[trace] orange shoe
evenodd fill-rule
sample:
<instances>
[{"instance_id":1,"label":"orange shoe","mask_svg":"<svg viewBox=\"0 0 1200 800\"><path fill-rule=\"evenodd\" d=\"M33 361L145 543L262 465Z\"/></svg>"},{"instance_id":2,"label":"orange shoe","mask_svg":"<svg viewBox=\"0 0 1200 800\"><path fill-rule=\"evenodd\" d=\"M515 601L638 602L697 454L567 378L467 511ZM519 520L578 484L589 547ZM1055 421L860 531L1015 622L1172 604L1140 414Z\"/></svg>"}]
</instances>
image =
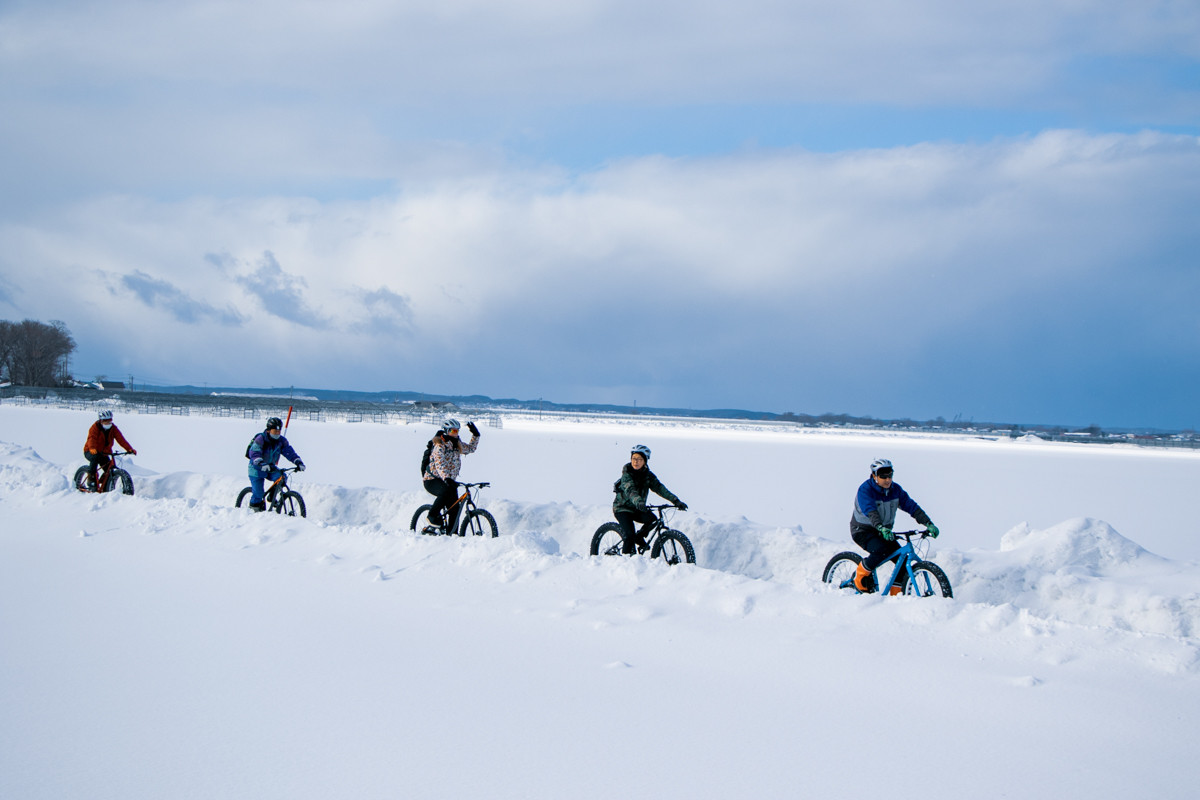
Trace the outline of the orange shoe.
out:
<instances>
[{"instance_id":1,"label":"orange shoe","mask_svg":"<svg viewBox=\"0 0 1200 800\"><path fill-rule=\"evenodd\" d=\"M875 582L871 571L865 567L861 562L857 566L854 582L855 588L864 593L871 593L875 591Z\"/></svg>"},{"instance_id":2,"label":"orange shoe","mask_svg":"<svg viewBox=\"0 0 1200 800\"><path fill-rule=\"evenodd\" d=\"M904 594L904 585L893 584L890 588L889 592L889 596L893 596L900 595Z\"/></svg>"}]
</instances>

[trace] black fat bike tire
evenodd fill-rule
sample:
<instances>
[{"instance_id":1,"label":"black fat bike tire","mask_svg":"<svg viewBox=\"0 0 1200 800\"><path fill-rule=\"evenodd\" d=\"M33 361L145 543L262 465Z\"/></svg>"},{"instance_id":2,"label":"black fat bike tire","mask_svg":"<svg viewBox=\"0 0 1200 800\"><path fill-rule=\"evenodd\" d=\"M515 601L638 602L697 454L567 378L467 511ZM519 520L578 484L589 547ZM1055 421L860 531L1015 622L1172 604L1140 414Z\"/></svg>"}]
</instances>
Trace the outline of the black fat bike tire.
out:
<instances>
[{"instance_id":1,"label":"black fat bike tire","mask_svg":"<svg viewBox=\"0 0 1200 800\"><path fill-rule=\"evenodd\" d=\"M282 515L306 517L306 508L305 503L302 497L299 493L289 490L283 494L275 508L276 512Z\"/></svg>"},{"instance_id":2,"label":"black fat bike tire","mask_svg":"<svg viewBox=\"0 0 1200 800\"><path fill-rule=\"evenodd\" d=\"M89 466L85 465L80 467L75 473L73 481L75 487L78 491L85 492L93 491L92 487L93 483L89 479Z\"/></svg>"},{"instance_id":3,"label":"black fat bike tire","mask_svg":"<svg viewBox=\"0 0 1200 800\"><path fill-rule=\"evenodd\" d=\"M590 555L594 556L601 555L620 555L624 539L620 525L614 521L602 525L597 529L593 536L590 547ZM615 538L606 535L609 534L615 534Z\"/></svg>"},{"instance_id":4,"label":"black fat bike tire","mask_svg":"<svg viewBox=\"0 0 1200 800\"><path fill-rule=\"evenodd\" d=\"M862 558L857 552L845 551L834 555L825 566L822 576L822 582L839 586L847 579L853 577L857 570L858 565L862 563ZM847 575L846 565L852 565Z\"/></svg>"},{"instance_id":5,"label":"black fat bike tire","mask_svg":"<svg viewBox=\"0 0 1200 800\"><path fill-rule=\"evenodd\" d=\"M498 537L498 526L492 514L484 509L475 509L464 514L460 529L460 536L474 535L485 536L490 529L490 536L494 538Z\"/></svg>"},{"instance_id":6,"label":"black fat bike tire","mask_svg":"<svg viewBox=\"0 0 1200 800\"><path fill-rule=\"evenodd\" d=\"M235 507L239 508L242 507L243 503L252 493L252 487L247 486L240 491L235 502Z\"/></svg>"},{"instance_id":7,"label":"black fat bike tire","mask_svg":"<svg viewBox=\"0 0 1200 800\"><path fill-rule=\"evenodd\" d=\"M108 484L108 491L114 491L119 487L122 494L130 496L134 495L134 489L132 477L126 470L117 468L111 472Z\"/></svg>"},{"instance_id":8,"label":"black fat bike tire","mask_svg":"<svg viewBox=\"0 0 1200 800\"><path fill-rule=\"evenodd\" d=\"M952 589L948 578L940 567L930 561L920 561L913 563L910 567L912 574L906 582L904 594L911 596L936 596L936 590L940 588L941 596L945 598L953 598ZM922 595L917 584L918 577L923 573L932 578L935 589L933 595Z\"/></svg>"},{"instance_id":9,"label":"black fat bike tire","mask_svg":"<svg viewBox=\"0 0 1200 800\"><path fill-rule=\"evenodd\" d=\"M663 557L670 564L687 563L692 564L696 563L695 551L691 542L684 534L676 530L667 529L661 532L655 542L650 554L652 559ZM680 550L683 555L683 561L678 560Z\"/></svg>"},{"instance_id":10,"label":"black fat bike tire","mask_svg":"<svg viewBox=\"0 0 1200 800\"><path fill-rule=\"evenodd\" d=\"M410 530L417 531L423 530L428 523L428 512L432 510L432 504L426 504L419 507L413 515L410 524Z\"/></svg>"},{"instance_id":11,"label":"black fat bike tire","mask_svg":"<svg viewBox=\"0 0 1200 800\"><path fill-rule=\"evenodd\" d=\"M108 483L105 491L114 491L119 487L122 494L131 496L135 493L132 478L128 471L115 467L110 473ZM94 491L94 485L90 478L89 465L79 467L74 475L73 482L76 489L83 492Z\"/></svg>"}]
</instances>

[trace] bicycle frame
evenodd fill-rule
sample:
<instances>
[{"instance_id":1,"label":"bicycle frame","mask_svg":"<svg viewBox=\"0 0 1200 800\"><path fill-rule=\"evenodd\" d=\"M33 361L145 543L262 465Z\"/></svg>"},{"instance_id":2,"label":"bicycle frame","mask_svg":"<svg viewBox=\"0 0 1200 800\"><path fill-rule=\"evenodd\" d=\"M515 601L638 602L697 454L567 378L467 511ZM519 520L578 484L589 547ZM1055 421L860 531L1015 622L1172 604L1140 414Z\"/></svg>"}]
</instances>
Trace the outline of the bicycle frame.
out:
<instances>
[{"instance_id":1,"label":"bicycle frame","mask_svg":"<svg viewBox=\"0 0 1200 800\"><path fill-rule=\"evenodd\" d=\"M120 463L118 458L129 455L128 451L115 451L107 454L110 458L107 464L98 468L96 487L96 492L104 492L108 491L109 482L114 472L120 468Z\"/></svg>"},{"instance_id":2,"label":"bicycle frame","mask_svg":"<svg viewBox=\"0 0 1200 800\"><path fill-rule=\"evenodd\" d=\"M885 562L895 561L896 565L889 580L886 584L879 583L876 569L876 585L881 593L889 591L899 576L904 575L904 582L902 586L914 578L910 568L912 563L922 560L917 553L912 543L912 536L920 536L924 538L927 534L923 531L911 531L907 532L896 532L895 537L905 537L905 544ZM931 591L932 587L929 585L917 587L923 593ZM923 576L927 584L928 584L928 576Z\"/></svg>"},{"instance_id":3,"label":"bicycle frame","mask_svg":"<svg viewBox=\"0 0 1200 800\"><path fill-rule=\"evenodd\" d=\"M490 482L481 482L477 483L459 483L459 487L464 490L455 502L445 509L445 513L449 513L450 511L461 503L462 505L457 519L461 519L461 515L462 511L470 511L477 508L476 501L477 494L484 488L490 486Z\"/></svg>"},{"instance_id":4,"label":"bicycle frame","mask_svg":"<svg viewBox=\"0 0 1200 800\"><path fill-rule=\"evenodd\" d=\"M264 499L270 504L273 509L277 506L288 486L287 479L287 473L296 469L294 468L279 468L280 476L274 480L264 493Z\"/></svg>"}]
</instances>

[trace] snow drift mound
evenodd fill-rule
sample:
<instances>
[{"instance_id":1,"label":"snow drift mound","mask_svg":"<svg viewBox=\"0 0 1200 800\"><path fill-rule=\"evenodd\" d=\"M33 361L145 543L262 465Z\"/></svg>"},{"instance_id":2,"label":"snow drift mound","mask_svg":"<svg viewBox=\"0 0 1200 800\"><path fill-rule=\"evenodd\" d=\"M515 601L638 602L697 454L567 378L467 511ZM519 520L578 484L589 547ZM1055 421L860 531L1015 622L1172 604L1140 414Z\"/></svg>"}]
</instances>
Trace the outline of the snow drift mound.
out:
<instances>
[{"instance_id":1,"label":"snow drift mound","mask_svg":"<svg viewBox=\"0 0 1200 800\"><path fill-rule=\"evenodd\" d=\"M0 442L0 495L19 495L42 498L67 490L70 486L70 479L58 468L48 463L31 448L18 446L5 442Z\"/></svg>"},{"instance_id":2,"label":"snow drift mound","mask_svg":"<svg viewBox=\"0 0 1200 800\"><path fill-rule=\"evenodd\" d=\"M1163 636L1193 638L1200 635L1200 584L1195 567L1156 556L1118 533L1104 521L1078 517L1044 530L1033 530L1023 523L1002 536L1000 552L972 551L967 554L950 553L940 561L960 576L955 594L964 601L997 605L1010 604L1042 619Z\"/></svg>"}]
</instances>

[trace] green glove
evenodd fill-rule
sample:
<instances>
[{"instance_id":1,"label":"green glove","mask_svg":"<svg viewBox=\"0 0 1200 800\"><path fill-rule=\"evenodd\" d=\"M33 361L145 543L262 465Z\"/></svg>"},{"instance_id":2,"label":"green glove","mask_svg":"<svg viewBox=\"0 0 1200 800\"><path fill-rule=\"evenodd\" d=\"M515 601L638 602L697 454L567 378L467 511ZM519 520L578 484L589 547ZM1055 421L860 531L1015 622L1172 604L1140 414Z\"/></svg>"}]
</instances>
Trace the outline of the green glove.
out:
<instances>
[{"instance_id":1,"label":"green glove","mask_svg":"<svg viewBox=\"0 0 1200 800\"><path fill-rule=\"evenodd\" d=\"M887 541L894 541L894 536L893 532L891 528L887 526L881 525L878 529L883 538Z\"/></svg>"},{"instance_id":2,"label":"green glove","mask_svg":"<svg viewBox=\"0 0 1200 800\"><path fill-rule=\"evenodd\" d=\"M937 538L940 532L937 526L931 521L926 525L928 534L933 538Z\"/></svg>"}]
</instances>

